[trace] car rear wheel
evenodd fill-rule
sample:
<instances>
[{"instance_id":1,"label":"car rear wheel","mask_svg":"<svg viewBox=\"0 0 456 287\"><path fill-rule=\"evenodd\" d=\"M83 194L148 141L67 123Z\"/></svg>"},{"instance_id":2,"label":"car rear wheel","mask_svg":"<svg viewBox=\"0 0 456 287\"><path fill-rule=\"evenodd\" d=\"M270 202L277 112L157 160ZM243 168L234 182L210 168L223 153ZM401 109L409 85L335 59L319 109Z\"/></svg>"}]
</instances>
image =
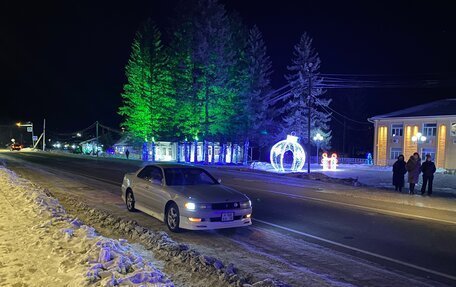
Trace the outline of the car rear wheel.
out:
<instances>
[{"instance_id":1,"label":"car rear wheel","mask_svg":"<svg viewBox=\"0 0 456 287\"><path fill-rule=\"evenodd\" d=\"M134 206L135 206L135 201L134 197L133 192L129 190L126 194L126 204L128 211L132 212L136 210Z\"/></svg>"},{"instance_id":2,"label":"car rear wheel","mask_svg":"<svg viewBox=\"0 0 456 287\"><path fill-rule=\"evenodd\" d=\"M175 232L180 232L181 230L179 226L180 222L180 215L178 207L175 203L173 203L167 208L166 212L166 216L165 221L167 226L170 231Z\"/></svg>"}]
</instances>

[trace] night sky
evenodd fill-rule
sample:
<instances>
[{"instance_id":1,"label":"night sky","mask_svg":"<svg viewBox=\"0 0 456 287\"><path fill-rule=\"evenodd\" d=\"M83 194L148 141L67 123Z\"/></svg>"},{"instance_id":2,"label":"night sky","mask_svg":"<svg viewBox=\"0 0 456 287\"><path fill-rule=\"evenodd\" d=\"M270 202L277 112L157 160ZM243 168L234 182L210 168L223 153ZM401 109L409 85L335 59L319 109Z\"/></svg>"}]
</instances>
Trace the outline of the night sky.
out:
<instances>
[{"instance_id":1,"label":"night sky","mask_svg":"<svg viewBox=\"0 0 456 287\"><path fill-rule=\"evenodd\" d=\"M438 99L456 97L456 40L456 22L450 1L393 1L363 1L346 3L347 1L227 1L222 1L229 11L237 10L247 25L257 24L264 36L274 67L273 87L278 88L285 84L284 75L292 53L292 49L303 32L307 31L314 39L314 44L322 60L321 72L328 74L353 74L358 75L373 74L375 79L388 78L397 81L444 79L444 83L428 89L407 88L387 89L383 88L328 90L328 95L334 98L333 108L355 120L366 120L367 117ZM47 118L48 128L56 131L69 132L83 128L98 120L107 125L118 128L121 119L117 114L122 86L125 81L124 68L129 56L131 43L135 32L144 20L151 16L163 29L172 15L176 1L124 1L120 4L96 1L29 1L3 1L0 5L0 79L1 83L0 124L8 124L20 121L33 120L38 128L43 118ZM358 134L365 134L365 143L371 143L368 126L347 121L348 138ZM334 120L335 146L339 146L341 125ZM349 97L356 111L346 105Z\"/></svg>"}]
</instances>

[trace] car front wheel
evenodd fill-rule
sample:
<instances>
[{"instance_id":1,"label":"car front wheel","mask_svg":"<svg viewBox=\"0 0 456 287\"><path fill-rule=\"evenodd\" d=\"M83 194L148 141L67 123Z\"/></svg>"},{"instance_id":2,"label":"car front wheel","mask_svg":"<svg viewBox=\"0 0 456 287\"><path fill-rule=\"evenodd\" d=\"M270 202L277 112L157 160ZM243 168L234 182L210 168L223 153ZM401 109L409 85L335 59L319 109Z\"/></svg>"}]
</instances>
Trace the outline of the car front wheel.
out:
<instances>
[{"instance_id":1,"label":"car front wheel","mask_svg":"<svg viewBox=\"0 0 456 287\"><path fill-rule=\"evenodd\" d=\"M132 212L136 210L134 206L135 206L135 201L134 196L132 191L127 191L126 198L126 204L128 211Z\"/></svg>"},{"instance_id":2,"label":"car front wheel","mask_svg":"<svg viewBox=\"0 0 456 287\"><path fill-rule=\"evenodd\" d=\"M169 230L173 232L180 232L181 230L179 226L180 221L180 217L179 210L177 205L173 203L167 208L166 213L166 224Z\"/></svg>"}]
</instances>

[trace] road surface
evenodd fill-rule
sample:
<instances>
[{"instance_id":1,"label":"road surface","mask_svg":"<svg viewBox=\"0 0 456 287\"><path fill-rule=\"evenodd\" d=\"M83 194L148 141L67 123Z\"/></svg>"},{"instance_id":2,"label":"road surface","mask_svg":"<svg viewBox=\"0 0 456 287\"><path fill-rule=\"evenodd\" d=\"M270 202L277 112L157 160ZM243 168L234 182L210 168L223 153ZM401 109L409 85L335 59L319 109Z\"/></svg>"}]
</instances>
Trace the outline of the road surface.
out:
<instances>
[{"instance_id":1,"label":"road surface","mask_svg":"<svg viewBox=\"0 0 456 287\"><path fill-rule=\"evenodd\" d=\"M341 197L333 192L354 189L357 193L363 189L339 185L333 185L267 174L251 173L219 168L206 168L216 177L221 178L223 184L237 189L246 194L252 199L254 210L254 231L256 227L263 229L278 232L295 239L318 244L330 249L367 260L390 270L396 270L416 276L421 276L451 285L456 283L456 213L388 203L373 202L355 197ZM144 164L137 161L115 160L84 158L54 154L26 152L9 152L0 155L13 170L21 162L29 163L50 170L70 173L112 185L111 192L119 195L119 190L113 187L121 183L124 173L133 171ZM224 231L204 233L190 232L179 235L180 240L191 240L196 237L207 236L212 240L221 234L237 241L242 241L245 236L247 242L252 242L254 233L241 230L232 236ZM274 252L274 244L280 249L280 242L269 242L270 246L264 247L264 252ZM288 250L293 265L305 264L294 257L292 250ZM365 285L376 286L374 282ZM257 240L268 240L263 238Z\"/></svg>"}]
</instances>

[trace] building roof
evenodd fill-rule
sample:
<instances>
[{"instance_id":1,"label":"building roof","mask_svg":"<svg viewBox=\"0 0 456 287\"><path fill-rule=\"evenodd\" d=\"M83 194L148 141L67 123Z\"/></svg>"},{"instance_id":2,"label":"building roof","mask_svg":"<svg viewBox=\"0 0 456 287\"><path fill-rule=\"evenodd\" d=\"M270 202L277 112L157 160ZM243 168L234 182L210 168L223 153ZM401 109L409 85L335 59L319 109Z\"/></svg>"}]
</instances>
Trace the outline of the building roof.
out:
<instances>
[{"instance_id":1,"label":"building roof","mask_svg":"<svg viewBox=\"0 0 456 287\"><path fill-rule=\"evenodd\" d=\"M432 102L412 107L382 115L378 115L370 118L370 120L376 120L394 118L400 118L421 117L444 116L456 116L456 97L451 99L446 99Z\"/></svg>"},{"instance_id":2,"label":"building roof","mask_svg":"<svg viewBox=\"0 0 456 287\"><path fill-rule=\"evenodd\" d=\"M97 139L100 137L96 138L98 137L94 137L87 140L83 141L82 141L78 144L80 145L87 144L97 141Z\"/></svg>"}]
</instances>

